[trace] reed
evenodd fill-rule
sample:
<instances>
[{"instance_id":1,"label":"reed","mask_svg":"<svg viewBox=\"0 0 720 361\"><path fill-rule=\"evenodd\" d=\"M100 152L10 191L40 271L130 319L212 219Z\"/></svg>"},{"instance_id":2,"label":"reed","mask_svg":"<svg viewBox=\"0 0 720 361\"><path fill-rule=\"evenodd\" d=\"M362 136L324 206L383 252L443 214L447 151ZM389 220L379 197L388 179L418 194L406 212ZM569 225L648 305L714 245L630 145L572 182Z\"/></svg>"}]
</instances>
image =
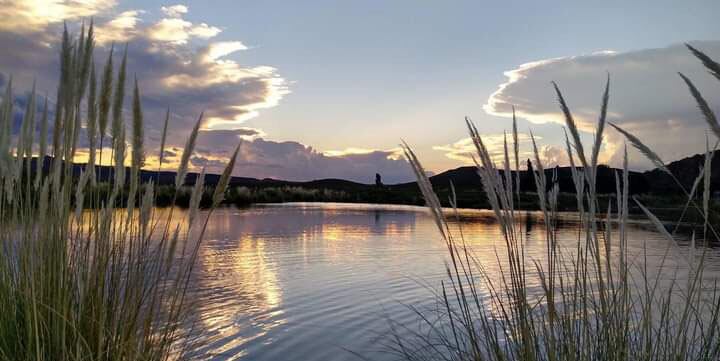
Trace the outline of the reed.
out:
<instances>
[{"instance_id":1,"label":"reed","mask_svg":"<svg viewBox=\"0 0 720 361\"><path fill-rule=\"evenodd\" d=\"M705 166L687 195L687 207L693 207L705 219L700 239L693 233L689 252L677 252L677 237L639 199L630 198L627 148L623 160L623 171L616 175L617 193L605 211L600 209L595 183L610 97L609 78L602 99L590 159L586 155L575 121L558 84L552 83L566 123L566 149L573 171L578 207L576 238L564 241L558 238L557 181L547 178L533 136L532 141L538 202L545 228L545 254L534 259L526 254L527 238L517 221L517 185L509 178L500 176L500 168L507 175L511 160L518 158L517 136L513 136L514 145L505 144L504 164L499 167L493 161L472 121L467 120L468 129L477 151L477 169L503 238L496 249L496 259L479 258L465 242L460 221L453 218L457 212L442 208L421 164L411 148L404 144L405 154L416 174L420 188L448 249L447 276L436 293L438 306L431 310L416 310L421 327L392 323L394 334L390 349L406 360L516 360L526 361L585 360L718 360L720 354L720 288L705 276L705 252L696 252L697 242L705 243L715 231L709 219L709 184L712 150L708 140ZM649 266L647 248L632 255L628 246L628 210L630 202L636 203L659 233L668 241L657 270ZM680 74L714 135L719 136L717 119L700 92L686 76ZM616 125L610 124L656 166L672 175L659 156L634 135ZM699 50L688 46L714 76L718 76L718 64ZM702 191L702 205L695 204L695 194ZM500 270L498 277L486 271L491 266ZM667 273L687 275L682 282ZM671 261L677 261L678 266L670 267ZM518 131L514 121L513 135Z\"/></svg>"},{"instance_id":2,"label":"reed","mask_svg":"<svg viewBox=\"0 0 720 361\"><path fill-rule=\"evenodd\" d=\"M125 179L126 133L123 113L127 56L127 47L115 82L111 50L98 87L93 60L94 38L92 24L74 39L65 28L61 50L61 70L52 135L48 134L48 103L46 99L42 116L36 114L34 89L14 145L12 134L13 97L12 82L8 82L0 108L0 287L0 360L157 360L182 359L188 343L186 331L191 304L186 298L190 276L202 240L204 227L193 233L186 218L178 219L154 212L155 188L153 183L141 184L138 171L145 165L144 120L138 83L133 88L129 179ZM95 151L101 152L111 113L112 164L115 168L113 188L106 193L93 192ZM79 177L73 176L73 162L81 128L86 130L91 154L89 163ZM178 186L182 186L199 125L193 130L184 152ZM223 181L215 190L213 208L222 201L234 163L233 158L225 169ZM48 152L47 136L52 138L52 163L48 172L43 172L42 161ZM190 211L194 222L202 218L198 210L199 202L193 200ZM31 173L30 159L37 153L39 166ZM115 209L117 199L128 198L127 207ZM193 194L204 192L201 180ZM33 139L39 122L40 139Z\"/></svg>"}]
</instances>

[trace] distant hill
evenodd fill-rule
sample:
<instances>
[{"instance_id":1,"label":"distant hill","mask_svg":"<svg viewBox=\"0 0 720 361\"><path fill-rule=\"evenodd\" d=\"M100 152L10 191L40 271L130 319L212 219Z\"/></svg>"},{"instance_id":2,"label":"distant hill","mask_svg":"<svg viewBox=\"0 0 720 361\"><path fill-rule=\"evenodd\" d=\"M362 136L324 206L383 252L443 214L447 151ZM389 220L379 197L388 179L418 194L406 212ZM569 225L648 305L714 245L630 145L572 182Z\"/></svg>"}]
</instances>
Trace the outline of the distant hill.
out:
<instances>
[{"instance_id":1,"label":"distant hill","mask_svg":"<svg viewBox=\"0 0 720 361\"><path fill-rule=\"evenodd\" d=\"M376 188L375 184L366 184L340 179L321 179L309 181L288 181L267 178L263 179L236 176L231 179L230 186L243 186L253 188L278 187L285 186L362 192ZM683 194L680 189L669 175L657 168L644 172L630 171L630 193L635 194L647 193L664 195ZM447 189L452 183L459 192L482 193L481 181L475 166L463 166L440 173L429 178L433 186L439 189ZM686 188L690 189L704 162L704 155L698 154L669 163L667 166ZM621 173L619 169L602 165L598 166L597 189L599 194L610 194L616 192L615 173ZM544 170L549 184L553 178L553 174L556 173L561 193L575 193L570 167L557 167ZM143 182L156 182L162 185L170 185L175 183L175 171L162 171L142 170L140 176ZM720 191L720 151L716 151L712 162L711 191ZM535 184L531 175L526 171L520 171L521 192L535 192ZM389 191L393 190L417 193L416 181L384 186ZM113 179L114 167L102 166L95 171L99 180ZM205 185L215 186L220 179L220 174L206 174ZM198 173L189 173L186 179L186 185L194 185ZM74 164L74 174L78 175L85 168L85 164ZM45 171L49 171L52 158L47 156L43 161ZM33 170L37 158L32 158ZM129 167L125 170L129 175ZM512 171L514 179L516 171Z\"/></svg>"},{"instance_id":2,"label":"distant hill","mask_svg":"<svg viewBox=\"0 0 720 361\"><path fill-rule=\"evenodd\" d=\"M434 187L448 187L451 182L456 188L475 187L480 187L481 181L475 166L465 166L446 171L429 178ZM616 171L621 174L622 170L602 165L598 167L597 184L597 191L601 194L608 194L616 192L615 176ZM555 167L557 168L546 169L545 172L549 186L553 178L553 174L557 171L557 178L561 192L568 193L575 193L576 189L572 177L572 171L570 167ZM633 194L644 193L648 188L648 180L643 173L631 171L629 176L630 182L630 192ZM534 179L527 171L520 171L520 176L521 192L527 192L536 191ZM395 186L402 187L415 186L415 182L411 182ZM511 171L513 179L515 177L515 171ZM500 171L501 176L504 171Z\"/></svg>"},{"instance_id":3,"label":"distant hill","mask_svg":"<svg viewBox=\"0 0 720 361\"><path fill-rule=\"evenodd\" d=\"M360 189L374 186L341 179L324 179L308 181L292 181L278 180L269 178L261 179L249 177L232 176L229 186L264 187L271 187L294 186L313 188L335 189L344 190L355 189ZM172 171L156 171L144 169L140 171L140 177L143 182L155 182L161 185L173 185L175 181L176 172ZM100 181L110 180L114 178L114 167L108 166L96 166L96 178ZM219 181L221 174L206 174L204 183L209 186L215 186ZM186 185L194 185L199 174L191 171L187 176L185 182ZM74 164L73 169L74 176L79 176L82 171L86 168L86 164ZM43 168L46 173L50 171L53 157L45 157L43 164ZM31 162L31 166L34 171L37 158L33 158ZM130 173L130 169L126 167L125 170L128 177Z\"/></svg>"},{"instance_id":4,"label":"distant hill","mask_svg":"<svg viewBox=\"0 0 720 361\"><path fill-rule=\"evenodd\" d=\"M693 184L705 162L705 154L697 154L670 163L666 165L687 191L691 189ZM683 192L669 174L657 168L644 173L645 178L653 181L648 183L649 187L649 192L655 194L680 194ZM711 192L715 192L720 191L720 151L714 151L711 166L711 177L710 188Z\"/></svg>"}]
</instances>

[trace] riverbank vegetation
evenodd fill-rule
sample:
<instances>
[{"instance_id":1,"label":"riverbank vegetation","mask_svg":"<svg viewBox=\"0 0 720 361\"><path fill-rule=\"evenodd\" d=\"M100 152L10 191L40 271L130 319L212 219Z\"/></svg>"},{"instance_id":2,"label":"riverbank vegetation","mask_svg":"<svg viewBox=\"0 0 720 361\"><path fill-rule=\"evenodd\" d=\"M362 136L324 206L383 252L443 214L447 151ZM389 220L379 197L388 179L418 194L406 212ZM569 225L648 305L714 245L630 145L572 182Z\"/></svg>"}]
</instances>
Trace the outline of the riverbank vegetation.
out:
<instances>
[{"instance_id":1,"label":"riverbank vegetation","mask_svg":"<svg viewBox=\"0 0 720 361\"><path fill-rule=\"evenodd\" d=\"M0 360L163 360L182 357L185 348L193 346L183 332L191 307L186 298L188 284L208 217L223 200L234 162L233 155L209 198L209 213L202 216L198 211L200 195L205 191L200 180L189 195L187 216L173 217L173 210L163 214L156 213L153 207L158 195L155 183L142 181L139 174L145 160L143 112L138 81L128 82L126 72L127 48L118 63L117 50L111 51L100 71L95 68L93 25L73 39L65 29L62 40L58 88L54 105L47 98L40 105L34 88L29 95L25 109L16 109L12 81L8 82L0 106ZM111 158L114 169L122 171L129 162L129 175L124 172L100 189L95 183L95 162L102 157ZM201 122L201 117L188 137L175 178L175 190L183 186ZM82 144L89 144L89 162L79 176L74 176L73 160ZM30 161L35 154L42 160L48 154L54 159L48 172L36 169ZM133 85L131 114L124 115L126 83ZM23 118L16 133L15 116L20 110ZM175 205L180 192L172 192L169 204ZM110 146L112 152L103 154L104 146ZM130 120L131 128L126 130L126 117Z\"/></svg>"},{"instance_id":2,"label":"riverbank vegetation","mask_svg":"<svg viewBox=\"0 0 720 361\"><path fill-rule=\"evenodd\" d=\"M497 244L496 262L476 256L464 240L460 222L453 222L454 212L444 210L440 199L415 153L406 145L405 154L412 165L422 192L448 250L447 276L436 293L437 308L416 310L421 326L392 323L396 336L390 346L401 358L413 360L720 360L720 290L717 285L717 274L705 269L708 242L718 237L710 215L717 212L711 206L710 180L714 141L708 140L703 168L688 189L657 155L639 139L619 126L606 121L610 94L609 79L603 95L593 144L588 148L582 143L576 123L558 85L553 83L567 128L566 151L573 164L571 168L576 192L579 226L570 238L558 232L559 186L555 179L547 177L533 137L536 192L536 203L544 216L545 238L531 241L515 221L519 200L518 179L511 176L510 167L519 167L517 129L513 123L512 141L505 141L504 159L496 166L472 121L466 122L476 149L477 169L502 235ZM691 235L686 251L680 249L675 229L667 229L646 204L650 199L630 195L627 149L625 153L623 170L615 175L616 193L603 204L597 188L598 160L605 133L609 126L620 133L683 191L682 208L691 209L701 218L701 228ZM667 242L663 250L629 249L627 235L630 209L634 204ZM720 124L711 108L691 80L680 74L679 86L687 86L714 136L720 140ZM720 80L720 65L701 52L689 46L691 52ZM525 243L539 241L546 243L546 253L534 256L526 254ZM661 257L659 269L648 265L648 257ZM501 270L499 279L484 271L490 268ZM448 202L455 204L455 196L451 194ZM688 213L682 210L680 220Z\"/></svg>"}]
</instances>

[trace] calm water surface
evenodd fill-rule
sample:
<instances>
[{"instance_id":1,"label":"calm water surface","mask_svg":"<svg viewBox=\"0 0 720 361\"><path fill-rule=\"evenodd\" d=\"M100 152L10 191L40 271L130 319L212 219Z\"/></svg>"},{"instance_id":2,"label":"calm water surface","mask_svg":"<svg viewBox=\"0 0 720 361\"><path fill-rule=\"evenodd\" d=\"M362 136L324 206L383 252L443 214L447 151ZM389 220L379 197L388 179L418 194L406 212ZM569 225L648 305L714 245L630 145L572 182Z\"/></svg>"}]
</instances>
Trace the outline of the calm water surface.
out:
<instances>
[{"instance_id":1,"label":"calm water surface","mask_svg":"<svg viewBox=\"0 0 720 361\"><path fill-rule=\"evenodd\" d=\"M418 318L406 305L422 307L434 305L433 293L424 285L436 288L445 275L446 248L429 215L423 207L374 205L320 204L256 205L246 209L227 208L216 211L210 220L193 279L191 297L199 305L194 312L199 321L193 330L205 343L192 356L197 359L222 360L361 360L353 352L374 360L395 360L382 345L388 340L388 317L397 322L412 324ZM495 249L504 242L489 211L461 211L462 225L467 241L482 260L486 257L491 274L495 269ZM651 257L658 257L667 247L667 242L647 224L639 222L631 228L631 248L639 252L645 244ZM541 259L545 251L544 226L536 213L524 213L520 221L526 231L529 256ZM559 239L574 239L576 230L572 214L561 225ZM709 264L716 274L720 266L715 250L711 250ZM681 254L687 246L682 244L672 251Z\"/></svg>"}]
</instances>

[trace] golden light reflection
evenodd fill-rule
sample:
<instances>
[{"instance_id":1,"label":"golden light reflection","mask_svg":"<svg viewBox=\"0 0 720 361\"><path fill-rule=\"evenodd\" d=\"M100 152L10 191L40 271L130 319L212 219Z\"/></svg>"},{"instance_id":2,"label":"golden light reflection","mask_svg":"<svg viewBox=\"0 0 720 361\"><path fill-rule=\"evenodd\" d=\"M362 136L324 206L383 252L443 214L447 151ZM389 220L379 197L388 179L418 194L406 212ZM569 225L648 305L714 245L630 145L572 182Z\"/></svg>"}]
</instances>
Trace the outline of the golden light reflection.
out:
<instances>
[{"instance_id":1,"label":"golden light reflection","mask_svg":"<svg viewBox=\"0 0 720 361\"><path fill-rule=\"evenodd\" d=\"M199 287L203 303L198 311L203 332L216 341L212 353L223 354L265 334L272 329L285 323L281 307L283 300L283 293L278 277L278 266L263 237L245 235L237 229L237 217L232 216L233 209L220 209L209 223L199 257L200 263ZM238 239L230 238L237 236L242 237Z\"/></svg>"}]
</instances>

